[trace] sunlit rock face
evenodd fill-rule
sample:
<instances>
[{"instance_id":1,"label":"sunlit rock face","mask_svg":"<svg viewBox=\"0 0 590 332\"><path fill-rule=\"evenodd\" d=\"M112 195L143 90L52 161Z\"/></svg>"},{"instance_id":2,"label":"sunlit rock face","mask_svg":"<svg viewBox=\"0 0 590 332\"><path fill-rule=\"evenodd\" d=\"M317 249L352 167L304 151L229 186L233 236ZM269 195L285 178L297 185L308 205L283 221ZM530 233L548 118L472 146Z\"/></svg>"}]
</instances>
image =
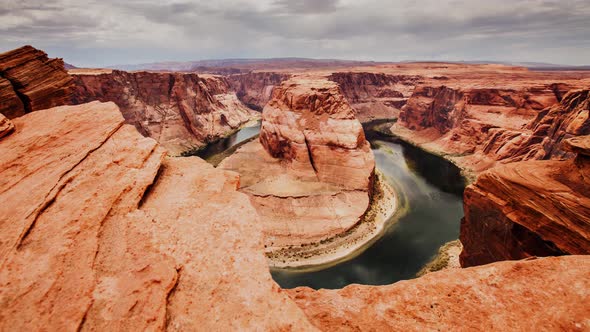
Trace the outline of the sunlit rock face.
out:
<instances>
[{"instance_id":1,"label":"sunlit rock face","mask_svg":"<svg viewBox=\"0 0 590 332\"><path fill-rule=\"evenodd\" d=\"M76 106L64 106L31 113L13 120L14 132L0 139L0 292L0 330L84 330L175 331L200 330L313 330L303 313L271 279L264 254L258 216L247 196L236 191L239 181L237 173L218 170L198 157L180 158L166 157L166 152L155 140L141 136L133 126L127 125L114 103L93 102Z\"/></svg>"},{"instance_id":2,"label":"sunlit rock face","mask_svg":"<svg viewBox=\"0 0 590 332\"><path fill-rule=\"evenodd\" d=\"M119 107L127 123L133 124L144 136L154 138L166 148L170 154L176 155L197 149L238 129L241 125L258 116L255 112L243 105L231 91L228 83L223 77L181 73L129 72L114 70L72 70L75 83L74 103L82 103L95 100L115 102Z\"/></svg>"},{"instance_id":3,"label":"sunlit rock face","mask_svg":"<svg viewBox=\"0 0 590 332\"><path fill-rule=\"evenodd\" d=\"M461 241L464 247L461 257L462 266L479 265L501 260L510 260L536 256L571 254L590 254L590 151L590 136L569 138L562 142L562 149L578 156L566 161L531 161L514 163L494 168L481 174L475 183L467 188L464 195L465 216L461 226Z\"/></svg>"},{"instance_id":4,"label":"sunlit rock face","mask_svg":"<svg viewBox=\"0 0 590 332\"><path fill-rule=\"evenodd\" d=\"M8 52L0 54L0 113L10 119L35 111L70 103L71 94L73 90L73 80L64 67L63 59L50 59L45 52L36 49L30 46L25 46Z\"/></svg>"},{"instance_id":5,"label":"sunlit rock face","mask_svg":"<svg viewBox=\"0 0 590 332\"><path fill-rule=\"evenodd\" d=\"M272 98L264 109L259 141L248 143L220 164L221 168L237 171L241 176L241 190L249 195L261 218L266 236L265 241L268 250L284 248L294 245L317 243L346 231L357 224L369 205L374 175L375 163L373 155L360 123L336 84L322 77L302 75L284 82L274 90Z\"/></svg>"}]
</instances>

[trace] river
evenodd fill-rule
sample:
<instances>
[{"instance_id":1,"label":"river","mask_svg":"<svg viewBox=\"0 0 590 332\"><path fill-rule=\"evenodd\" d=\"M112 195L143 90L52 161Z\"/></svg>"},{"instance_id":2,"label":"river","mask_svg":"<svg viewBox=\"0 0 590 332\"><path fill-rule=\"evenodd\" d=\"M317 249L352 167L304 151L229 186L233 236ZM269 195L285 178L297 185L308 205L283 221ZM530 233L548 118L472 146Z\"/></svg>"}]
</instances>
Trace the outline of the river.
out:
<instances>
[{"instance_id":1,"label":"river","mask_svg":"<svg viewBox=\"0 0 590 332\"><path fill-rule=\"evenodd\" d=\"M463 216L462 195L465 183L457 167L443 158L431 154L391 137L368 130L367 137L371 143L377 166L386 179L400 194L402 205L407 207L407 213L396 222L392 222L381 238L362 253L354 258L331 267L317 271L299 271L295 269L273 269L271 273L275 281L283 288L306 286L316 289L325 288L330 289L341 288L350 284L383 285L413 278L420 269L436 255L440 246L459 237L460 220ZM223 151L255 135L260 126L245 128L214 148L216 152L202 155L206 158Z\"/></svg>"}]
</instances>

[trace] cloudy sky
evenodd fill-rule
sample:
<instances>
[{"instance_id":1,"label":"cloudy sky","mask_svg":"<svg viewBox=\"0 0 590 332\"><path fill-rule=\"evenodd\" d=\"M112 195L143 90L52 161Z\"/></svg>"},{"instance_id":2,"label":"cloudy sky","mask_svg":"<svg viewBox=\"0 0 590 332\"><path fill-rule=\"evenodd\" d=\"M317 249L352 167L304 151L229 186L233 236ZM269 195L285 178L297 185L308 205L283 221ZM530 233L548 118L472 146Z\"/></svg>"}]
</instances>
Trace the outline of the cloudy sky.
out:
<instances>
[{"instance_id":1,"label":"cloudy sky","mask_svg":"<svg viewBox=\"0 0 590 332\"><path fill-rule=\"evenodd\" d=\"M479 60L530 61L577 65L590 64L590 0L299 0L211 0L203 1L129 0L125 1L105 0L88 1L78 0L0 0L0 52L27 44L46 50L53 57L61 57L72 64L82 66L99 66L171 60L183 61L218 58L303 57L390 61L413 60Z\"/></svg>"}]
</instances>

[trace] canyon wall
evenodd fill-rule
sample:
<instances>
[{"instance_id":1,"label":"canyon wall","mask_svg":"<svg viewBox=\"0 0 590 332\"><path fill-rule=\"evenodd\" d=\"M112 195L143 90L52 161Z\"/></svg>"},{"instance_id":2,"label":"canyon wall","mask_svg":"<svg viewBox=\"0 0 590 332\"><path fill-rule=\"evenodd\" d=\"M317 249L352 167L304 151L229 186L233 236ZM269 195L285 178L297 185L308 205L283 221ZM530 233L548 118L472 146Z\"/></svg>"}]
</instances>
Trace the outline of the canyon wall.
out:
<instances>
[{"instance_id":1,"label":"canyon wall","mask_svg":"<svg viewBox=\"0 0 590 332\"><path fill-rule=\"evenodd\" d=\"M237 96L244 104L253 109L258 111L262 111L267 102L270 100L274 88L290 77L291 74L275 72L250 72L252 73L230 75L225 77L231 86L233 91L235 91Z\"/></svg>"},{"instance_id":2,"label":"canyon wall","mask_svg":"<svg viewBox=\"0 0 590 332\"><path fill-rule=\"evenodd\" d=\"M578 156L565 161L537 161L519 162L497 167L481 174L475 183L467 187L464 194L464 201L465 216L462 222L460 238L464 248L460 257L462 266L474 266L502 260L514 260L534 256L541 256L571 254L590 254L590 135L566 139L562 144L563 150Z\"/></svg>"},{"instance_id":3,"label":"canyon wall","mask_svg":"<svg viewBox=\"0 0 590 332\"><path fill-rule=\"evenodd\" d=\"M72 100L76 104L97 100L105 102L110 101L114 102L119 106L124 117L128 123L132 124L145 136L154 138L159 142L173 155L191 152L238 129L241 125L257 117L255 113L240 102L230 88L229 84L223 77L180 73L125 72L116 70L98 70L94 71L82 70L71 70L75 83L75 92Z\"/></svg>"},{"instance_id":4,"label":"canyon wall","mask_svg":"<svg viewBox=\"0 0 590 332\"><path fill-rule=\"evenodd\" d=\"M416 85L424 82L424 77L419 75L392 74L375 72L334 72L327 78L339 84L343 94L356 112L357 117L362 123L376 119L393 119L398 117L400 110L405 104L410 96Z\"/></svg>"},{"instance_id":5,"label":"canyon wall","mask_svg":"<svg viewBox=\"0 0 590 332\"><path fill-rule=\"evenodd\" d=\"M10 119L18 117L27 113L60 105L69 104L73 86L73 81L64 68L64 63L62 59L49 59L47 54L30 46L25 46L8 52L0 54L0 109L0 113Z\"/></svg>"}]
</instances>

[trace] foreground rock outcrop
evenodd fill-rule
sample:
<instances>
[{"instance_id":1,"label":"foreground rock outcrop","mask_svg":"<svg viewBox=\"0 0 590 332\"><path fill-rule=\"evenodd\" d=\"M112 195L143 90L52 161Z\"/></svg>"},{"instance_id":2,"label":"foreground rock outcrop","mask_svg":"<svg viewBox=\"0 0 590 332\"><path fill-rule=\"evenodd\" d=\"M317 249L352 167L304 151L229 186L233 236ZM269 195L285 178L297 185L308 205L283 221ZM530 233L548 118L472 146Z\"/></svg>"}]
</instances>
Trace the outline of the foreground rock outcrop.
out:
<instances>
[{"instance_id":1,"label":"foreground rock outcrop","mask_svg":"<svg viewBox=\"0 0 590 332\"><path fill-rule=\"evenodd\" d=\"M549 331L584 331L590 329L590 309L586 304L590 299L590 256L569 256L513 262L502 262L476 268L448 270L429 274L421 278L378 287L357 285L351 285L339 290L314 290L307 288L298 288L287 291L304 311L315 326L324 331L436 331L444 330L461 331L504 331L508 330L531 331L542 329Z\"/></svg>"},{"instance_id":2,"label":"foreground rock outcrop","mask_svg":"<svg viewBox=\"0 0 590 332\"><path fill-rule=\"evenodd\" d=\"M228 135L250 120L256 119L258 115L241 103L230 89L229 83L223 78L217 76L177 73L129 72L114 70L72 70L76 88L73 98L75 104L83 103L95 100L115 102L119 107L127 123L133 124L144 136L154 138L173 155L192 152L208 143Z\"/></svg>"},{"instance_id":3,"label":"foreground rock outcrop","mask_svg":"<svg viewBox=\"0 0 590 332\"><path fill-rule=\"evenodd\" d=\"M152 139L143 137L131 126L127 125L114 103L95 103L67 106L31 113L14 120L15 132L0 140L0 248L0 330L310 330L306 317L271 279L264 256L257 216L246 196L235 191L239 182L237 174L217 170L199 158L166 158L164 150Z\"/></svg>"},{"instance_id":4,"label":"foreground rock outcrop","mask_svg":"<svg viewBox=\"0 0 590 332\"><path fill-rule=\"evenodd\" d=\"M369 206L373 187L375 164L373 155L362 128L354 113L340 92L337 85L323 78L300 76L286 81L274 90L273 97L264 110L259 141L248 143L220 164L221 168L236 171L241 175L241 190L249 195L261 218L265 234L265 244L269 252L275 251L294 246L299 247L318 244L345 232L357 225Z\"/></svg>"},{"instance_id":5,"label":"foreground rock outcrop","mask_svg":"<svg viewBox=\"0 0 590 332\"><path fill-rule=\"evenodd\" d=\"M471 266L485 264L496 261L518 259L534 256L543 256L569 254L590 254L590 148L590 136L565 139L563 146L566 151L578 154L576 158L565 161L533 161L514 163L494 168L481 174L475 183L465 189L464 200L465 217L462 222L460 239L464 247L460 257L462 266Z\"/></svg>"},{"instance_id":6,"label":"foreground rock outcrop","mask_svg":"<svg viewBox=\"0 0 590 332\"><path fill-rule=\"evenodd\" d=\"M70 103L71 94L73 90L73 81L64 68L64 63L62 59L49 59L47 54L30 46L25 46L8 52L0 54L0 109L0 113L10 119L21 116L27 113Z\"/></svg>"}]
</instances>

